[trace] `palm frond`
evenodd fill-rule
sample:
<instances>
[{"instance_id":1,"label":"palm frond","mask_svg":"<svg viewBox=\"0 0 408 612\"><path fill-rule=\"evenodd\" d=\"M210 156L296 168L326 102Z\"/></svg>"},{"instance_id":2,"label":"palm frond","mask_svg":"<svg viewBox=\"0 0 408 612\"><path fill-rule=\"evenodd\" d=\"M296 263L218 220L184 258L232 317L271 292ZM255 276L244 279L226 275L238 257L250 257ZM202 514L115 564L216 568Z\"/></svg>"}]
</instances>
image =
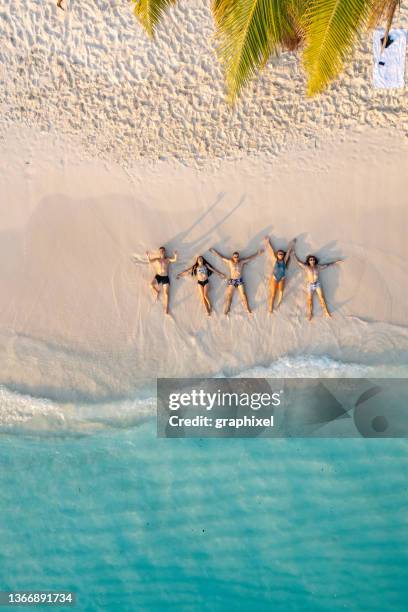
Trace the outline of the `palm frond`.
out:
<instances>
[{"instance_id":1,"label":"palm frond","mask_svg":"<svg viewBox=\"0 0 408 612\"><path fill-rule=\"evenodd\" d=\"M155 28L160 19L170 6L175 4L177 0L130 0L135 4L134 13L135 15L150 37L154 37Z\"/></svg>"},{"instance_id":2,"label":"palm frond","mask_svg":"<svg viewBox=\"0 0 408 612\"><path fill-rule=\"evenodd\" d=\"M295 48L299 43L300 37L295 25L294 16L305 3L304 0L213 0L212 8L216 25L216 36L218 43L218 54L224 69L229 98L232 102L242 89L249 81L265 64L272 53L276 53L282 48Z\"/></svg>"},{"instance_id":3,"label":"palm frond","mask_svg":"<svg viewBox=\"0 0 408 612\"><path fill-rule=\"evenodd\" d=\"M392 19L397 8L400 4L400 0L371 0L371 13L368 25L371 28L376 27L383 19L387 22Z\"/></svg>"},{"instance_id":4,"label":"palm frond","mask_svg":"<svg viewBox=\"0 0 408 612\"><path fill-rule=\"evenodd\" d=\"M304 24L306 37L306 46L303 57L304 64L308 77L308 92L311 96L321 91L341 72L345 61L350 59L352 50L359 35L367 26L372 15L372 0L311 0L310 5L305 14Z\"/></svg>"}]
</instances>

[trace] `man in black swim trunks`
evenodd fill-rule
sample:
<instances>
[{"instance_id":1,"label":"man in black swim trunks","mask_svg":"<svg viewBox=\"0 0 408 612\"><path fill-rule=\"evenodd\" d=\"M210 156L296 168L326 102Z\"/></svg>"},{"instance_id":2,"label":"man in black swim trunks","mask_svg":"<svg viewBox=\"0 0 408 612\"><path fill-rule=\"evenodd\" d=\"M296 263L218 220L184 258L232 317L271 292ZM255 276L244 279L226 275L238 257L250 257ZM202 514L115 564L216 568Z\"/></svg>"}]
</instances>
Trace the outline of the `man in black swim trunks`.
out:
<instances>
[{"instance_id":1,"label":"man in black swim trunks","mask_svg":"<svg viewBox=\"0 0 408 612\"><path fill-rule=\"evenodd\" d=\"M177 251L174 251L173 257L169 257L167 256L165 247L159 247L159 257L151 257L147 250L146 253L149 263L154 263L155 267L156 273L150 283L150 286L154 293L156 301L158 299L160 292L160 287L163 286L163 292L164 296L163 301L165 314L169 314L169 291L170 281L168 273L169 269L169 264L177 261Z\"/></svg>"},{"instance_id":2,"label":"man in black swim trunks","mask_svg":"<svg viewBox=\"0 0 408 612\"><path fill-rule=\"evenodd\" d=\"M251 310L249 306L242 276L242 270L247 263L265 251L262 248L252 255L242 258L240 256L238 252L234 252L231 258L226 257L213 248L209 250L229 266L229 278L227 282L227 286L224 311L225 316L229 314L234 290L237 288L240 294L242 302L248 314L252 314Z\"/></svg>"}]
</instances>

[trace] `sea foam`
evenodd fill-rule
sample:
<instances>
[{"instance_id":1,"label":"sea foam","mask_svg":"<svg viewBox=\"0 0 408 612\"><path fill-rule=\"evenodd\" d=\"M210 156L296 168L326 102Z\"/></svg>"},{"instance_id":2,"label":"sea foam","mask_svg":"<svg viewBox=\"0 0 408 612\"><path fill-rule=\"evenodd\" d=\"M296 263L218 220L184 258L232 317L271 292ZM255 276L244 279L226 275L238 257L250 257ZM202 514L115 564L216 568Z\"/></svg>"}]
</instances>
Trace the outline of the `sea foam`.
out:
<instances>
[{"instance_id":1,"label":"sea foam","mask_svg":"<svg viewBox=\"0 0 408 612\"><path fill-rule=\"evenodd\" d=\"M154 417L156 408L155 387L155 379L145 382L144 388L138 390L134 397L118 400L99 402L60 402L48 398L36 397L0 386L0 429L4 431L30 433L45 435L85 435L109 428L127 428L136 426ZM366 377L387 378L404 378L408 376L408 367L403 365L386 366L382 365L375 366L341 362L326 356L301 356L285 357L266 365L258 365L240 372L234 377L263 378L307 378L324 377L335 378L339 377L352 378ZM224 378L225 374L221 372L215 377Z\"/></svg>"}]
</instances>

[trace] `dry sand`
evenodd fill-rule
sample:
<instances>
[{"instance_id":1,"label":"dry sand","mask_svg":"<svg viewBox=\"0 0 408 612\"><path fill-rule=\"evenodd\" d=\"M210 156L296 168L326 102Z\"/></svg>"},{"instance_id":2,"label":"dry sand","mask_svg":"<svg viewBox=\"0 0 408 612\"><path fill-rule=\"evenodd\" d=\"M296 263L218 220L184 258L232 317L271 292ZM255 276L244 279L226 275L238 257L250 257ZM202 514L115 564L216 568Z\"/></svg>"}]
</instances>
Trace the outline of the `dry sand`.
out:
<instances>
[{"instance_id":1,"label":"dry sand","mask_svg":"<svg viewBox=\"0 0 408 612\"><path fill-rule=\"evenodd\" d=\"M222 73L215 55L212 20L208 0L181 0L158 28L156 42L149 41L133 16L128 0L68 0L66 13L56 8L56 0L3 0L0 18L0 102L2 114L0 134L16 123L79 137L84 148L93 155L131 165L134 159L177 159L190 165L201 165L209 160L237 159L262 154L273 156L283 149L305 143L312 146L333 134L340 139L348 130L366 126L394 128L401 134L408 134L408 117L405 90L373 90L372 85L372 37L363 40L346 72L324 95L311 99L305 97L305 81L299 57L289 53L271 61L259 80L253 83L233 110L226 106ZM408 11L405 7L395 25L407 26Z\"/></svg>"}]
</instances>

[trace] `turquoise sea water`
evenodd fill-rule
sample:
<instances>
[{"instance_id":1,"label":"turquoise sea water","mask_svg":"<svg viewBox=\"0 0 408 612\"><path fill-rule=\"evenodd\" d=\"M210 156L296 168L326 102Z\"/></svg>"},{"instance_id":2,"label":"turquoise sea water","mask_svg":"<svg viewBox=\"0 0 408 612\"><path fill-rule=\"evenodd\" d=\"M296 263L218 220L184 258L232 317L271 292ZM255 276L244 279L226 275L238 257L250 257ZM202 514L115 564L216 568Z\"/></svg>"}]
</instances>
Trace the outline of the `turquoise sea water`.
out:
<instances>
[{"instance_id":1,"label":"turquoise sea water","mask_svg":"<svg viewBox=\"0 0 408 612\"><path fill-rule=\"evenodd\" d=\"M408 596L407 440L352 439L340 440L219 440L157 439L153 419L134 428L112 429L84 437L2 435L0 447L0 582L2 590L22 589L73 590L78 596L77 610L312 610L405 610Z\"/></svg>"}]
</instances>

